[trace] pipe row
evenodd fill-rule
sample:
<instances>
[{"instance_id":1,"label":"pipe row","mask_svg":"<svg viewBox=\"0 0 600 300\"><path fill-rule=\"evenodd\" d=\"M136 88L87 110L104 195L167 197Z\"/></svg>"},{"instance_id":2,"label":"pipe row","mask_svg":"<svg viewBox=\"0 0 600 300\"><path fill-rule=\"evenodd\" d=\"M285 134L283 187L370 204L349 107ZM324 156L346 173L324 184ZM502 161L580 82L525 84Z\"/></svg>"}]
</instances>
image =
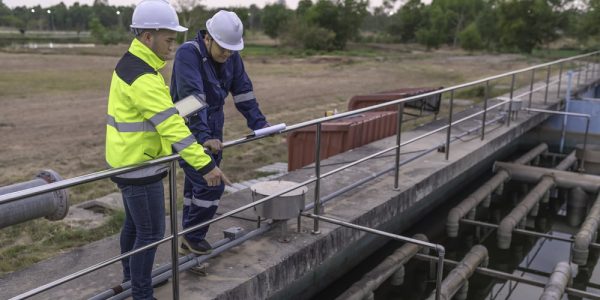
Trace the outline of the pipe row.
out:
<instances>
[{"instance_id":1,"label":"pipe row","mask_svg":"<svg viewBox=\"0 0 600 300\"><path fill-rule=\"evenodd\" d=\"M502 162L495 162L494 170L498 170L502 169L508 171L508 172L513 180L522 181L529 183L536 183L540 181L543 176L550 176L554 178L556 186L560 188L571 189L571 188L580 187L586 192L596 194L600 188L600 176L550 169L538 167L520 165L518 164Z\"/></svg>"},{"instance_id":2,"label":"pipe row","mask_svg":"<svg viewBox=\"0 0 600 300\"><path fill-rule=\"evenodd\" d=\"M473 274L478 267L481 266L486 267L488 263L488 250L482 245L475 245L465 256L461 261L447 276L443 281L440 290L441 299L450 300L464 285ZM427 300L435 299L436 290L434 290ZM466 294L465 289L461 293Z\"/></svg>"},{"instance_id":3,"label":"pipe row","mask_svg":"<svg viewBox=\"0 0 600 300\"><path fill-rule=\"evenodd\" d=\"M505 280L509 280L525 284L542 288L546 286L547 282L542 282L537 279L520 276L516 274L508 273L497 270L490 269L483 267L477 267L475 270L476 273L494 278ZM569 295L586 299L600 300L600 295L592 291L588 291L576 289L569 287L565 288L565 292ZM433 256L426 255L419 253L415 255L415 259L422 260L432 262L437 261L437 257ZM447 265L457 265L460 263L449 259L445 259L444 262Z\"/></svg>"},{"instance_id":4,"label":"pipe row","mask_svg":"<svg viewBox=\"0 0 600 300\"><path fill-rule=\"evenodd\" d=\"M542 294L539 299L542 300L561 300L566 289L571 283L577 272L577 265L571 265L567 262L559 262L555 267L546 285Z\"/></svg>"},{"instance_id":5,"label":"pipe row","mask_svg":"<svg viewBox=\"0 0 600 300\"><path fill-rule=\"evenodd\" d=\"M526 196L517 206L513 208L507 216L503 218L499 225L497 232L497 241L499 249L506 249L510 248L512 237L512 233L519 223L523 221L531 210L537 205L540 200L546 196L555 183L553 178L549 176L543 176L539 182ZM568 169L571 166L576 162L575 152L572 152L571 154L564 158L556 168L560 170Z\"/></svg>"},{"instance_id":6,"label":"pipe row","mask_svg":"<svg viewBox=\"0 0 600 300\"><path fill-rule=\"evenodd\" d=\"M404 270L403 266L407 262L423 247L409 242L398 249L381 263L366 274L361 279L355 283L341 295L336 298L338 300L346 299L351 300L362 300L371 297L374 291L386 280L392 276L394 285L401 285L403 282L403 278ZM424 241L428 241L427 237L422 234L417 234L412 238Z\"/></svg>"},{"instance_id":7,"label":"pipe row","mask_svg":"<svg viewBox=\"0 0 600 300\"><path fill-rule=\"evenodd\" d=\"M599 193L589 213L580 229L576 235L575 240L572 246L572 250L573 254L572 258L572 262L579 265L586 265L588 258L590 245L592 241L596 239L597 234L597 230L600 223L600 195Z\"/></svg>"},{"instance_id":8,"label":"pipe row","mask_svg":"<svg viewBox=\"0 0 600 300\"><path fill-rule=\"evenodd\" d=\"M486 207L489 206L491 195L495 190L500 192L504 183L509 180L510 176L508 172L501 170L499 170L494 176L466 198L457 206L450 210L447 219L446 227L449 238L458 236L459 226L459 221L471 212L475 210L478 205L483 202ZM515 163L520 164L525 164L530 162L543 153L547 152L548 148L547 144L542 143L529 151L516 160Z\"/></svg>"}]
</instances>

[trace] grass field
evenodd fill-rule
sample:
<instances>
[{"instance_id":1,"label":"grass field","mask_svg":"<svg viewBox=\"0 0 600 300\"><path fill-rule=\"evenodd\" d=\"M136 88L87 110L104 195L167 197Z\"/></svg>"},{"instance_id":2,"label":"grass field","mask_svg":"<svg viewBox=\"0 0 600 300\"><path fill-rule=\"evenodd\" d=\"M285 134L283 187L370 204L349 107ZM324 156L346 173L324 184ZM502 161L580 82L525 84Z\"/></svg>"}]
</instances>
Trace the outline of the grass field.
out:
<instances>
[{"instance_id":1,"label":"grass field","mask_svg":"<svg viewBox=\"0 0 600 300\"><path fill-rule=\"evenodd\" d=\"M0 53L0 133L6 143L0 149L0 186L31 179L41 169L51 168L67 178L105 169L104 142L106 102L112 69L128 45L117 45L82 49L8 50ZM258 45L248 41L249 46L244 53L246 69L252 79L261 109L272 124L284 122L288 125L322 116L326 110L345 111L348 98L354 95L408 87L429 87L450 86L542 62L537 57L511 54L471 54L458 50L444 49L433 52L427 52L415 45L352 45L348 51L336 53L306 53L290 49L282 49L270 43ZM71 229L63 224L39 220L0 230L0 274L16 270L65 250L117 232L123 215L115 214L108 224L92 232ZM231 180L238 181L261 175L253 170L263 165L287 160L286 136L277 136L225 150L223 168ZM114 184L106 180L70 189L72 203L88 200L116 191ZM242 117L229 99L225 109L226 119L225 134L226 140L242 137L249 132ZM457 93L457 97L481 99L481 87L473 87ZM508 90L508 82L494 83L494 94ZM163 71L168 84L171 64ZM525 85L529 76L524 76L517 81ZM48 228L40 232L37 228Z\"/></svg>"}]
</instances>

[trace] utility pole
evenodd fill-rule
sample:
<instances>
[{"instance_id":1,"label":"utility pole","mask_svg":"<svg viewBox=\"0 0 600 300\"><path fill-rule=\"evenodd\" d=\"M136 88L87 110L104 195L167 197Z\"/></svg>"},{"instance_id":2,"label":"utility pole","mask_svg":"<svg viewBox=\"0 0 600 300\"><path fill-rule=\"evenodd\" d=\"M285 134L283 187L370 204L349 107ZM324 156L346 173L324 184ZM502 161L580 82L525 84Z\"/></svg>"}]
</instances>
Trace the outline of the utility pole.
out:
<instances>
[{"instance_id":1,"label":"utility pole","mask_svg":"<svg viewBox=\"0 0 600 300\"><path fill-rule=\"evenodd\" d=\"M47 12L48 16L49 14L50 26L50 30L53 31L54 31L54 29L53 18L52 13L50 9L48 9Z\"/></svg>"}]
</instances>

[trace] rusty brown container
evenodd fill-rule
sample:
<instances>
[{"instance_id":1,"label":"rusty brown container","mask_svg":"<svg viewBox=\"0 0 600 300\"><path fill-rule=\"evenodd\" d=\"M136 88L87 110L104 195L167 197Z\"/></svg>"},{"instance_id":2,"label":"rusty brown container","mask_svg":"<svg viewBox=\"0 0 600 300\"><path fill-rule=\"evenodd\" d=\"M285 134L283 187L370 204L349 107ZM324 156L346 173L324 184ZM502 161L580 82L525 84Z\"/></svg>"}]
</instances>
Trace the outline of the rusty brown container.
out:
<instances>
[{"instance_id":1,"label":"rusty brown container","mask_svg":"<svg viewBox=\"0 0 600 300\"><path fill-rule=\"evenodd\" d=\"M321 125L321 147L320 154L322 159L359 147L372 142L396 134L397 113L389 111L380 111L378 112L366 112L358 115L324 123ZM315 150L316 126L311 126L294 131L289 134L287 139L288 147L288 170L291 171L313 163L315 160Z\"/></svg>"},{"instance_id":2,"label":"rusty brown container","mask_svg":"<svg viewBox=\"0 0 600 300\"><path fill-rule=\"evenodd\" d=\"M354 110L371 106L399 99L426 93L441 89L442 87L422 87L418 88L404 88L380 92L372 94L358 95L352 97L348 102L348 110ZM405 104L408 107L414 108L426 111L438 112L439 110L441 95L434 95L421 99L415 100ZM393 105L377 109L377 111L396 111L397 107Z\"/></svg>"}]
</instances>

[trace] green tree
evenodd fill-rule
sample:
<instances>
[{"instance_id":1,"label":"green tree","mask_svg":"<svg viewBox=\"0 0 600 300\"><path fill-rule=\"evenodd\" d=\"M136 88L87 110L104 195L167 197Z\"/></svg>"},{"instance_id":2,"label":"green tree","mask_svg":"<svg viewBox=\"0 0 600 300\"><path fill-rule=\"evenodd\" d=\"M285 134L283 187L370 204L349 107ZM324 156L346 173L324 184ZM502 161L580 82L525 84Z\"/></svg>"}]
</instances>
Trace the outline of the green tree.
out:
<instances>
[{"instance_id":1,"label":"green tree","mask_svg":"<svg viewBox=\"0 0 600 300\"><path fill-rule=\"evenodd\" d=\"M0 0L0 26L11 26L14 21L14 16L12 15L12 11Z\"/></svg>"},{"instance_id":2,"label":"green tree","mask_svg":"<svg viewBox=\"0 0 600 300\"><path fill-rule=\"evenodd\" d=\"M79 35L81 31L87 29L88 23L90 19L92 12L91 8L87 5L82 6L79 2L75 2L69 9L69 12L71 20L72 28L77 31L78 35Z\"/></svg>"},{"instance_id":3,"label":"green tree","mask_svg":"<svg viewBox=\"0 0 600 300\"><path fill-rule=\"evenodd\" d=\"M475 23L470 23L464 30L460 32L459 36L460 46L467 51L471 51L478 50L483 48L483 43L478 29Z\"/></svg>"},{"instance_id":4,"label":"green tree","mask_svg":"<svg viewBox=\"0 0 600 300\"><path fill-rule=\"evenodd\" d=\"M262 28L261 21L262 12L260 8L256 5L255 4L251 4L249 8L248 15L248 29L257 29Z\"/></svg>"},{"instance_id":5,"label":"green tree","mask_svg":"<svg viewBox=\"0 0 600 300\"><path fill-rule=\"evenodd\" d=\"M447 17L446 15L440 6L432 6L427 7L425 11L425 15L427 16L427 21L426 25L417 30L416 34L416 38L418 42L424 45L429 49L434 48L438 48L442 44L447 41L445 32L448 28L447 23Z\"/></svg>"},{"instance_id":6,"label":"green tree","mask_svg":"<svg viewBox=\"0 0 600 300\"><path fill-rule=\"evenodd\" d=\"M71 28L70 20L68 16L68 10L66 6L62 1L58 4L47 8L52 13L48 14L50 27L55 30L63 30Z\"/></svg>"},{"instance_id":7,"label":"green tree","mask_svg":"<svg viewBox=\"0 0 600 300\"><path fill-rule=\"evenodd\" d=\"M104 43L104 41L107 29L103 26L98 17L92 17L92 18L89 23L89 27L91 32L92 37L98 41Z\"/></svg>"},{"instance_id":8,"label":"green tree","mask_svg":"<svg viewBox=\"0 0 600 300\"><path fill-rule=\"evenodd\" d=\"M275 39L279 36L287 21L292 17L293 13L284 6L279 4L273 4L271 5L266 5L263 10L261 20L264 32L270 37Z\"/></svg>"},{"instance_id":9,"label":"green tree","mask_svg":"<svg viewBox=\"0 0 600 300\"><path fill-rule=\"evenodd\" d=\"M546 0L522 0L518 1L512 0L505 0L500 3L499 10L499 23L500 39L502 46L508 49L517 49L523 52L530 53L535 47L553 40L557 38L557 30L560 23L560 19L558 15L552 8Z\"/></svg>"},{"instance_id":10,"label":"green tree","mask_svg":"<svg viewBox=\"0 0 600 300\"><path fill-rule=\"evenodd\" d=\"M485 6L480 13L475 21L477 23L476 27L481 37L483 45L486 49L496 49L499 44L498 38L499 34L498 18L499 20L497 9L494 8L494 3L492 2Z\"/></svg>"},{"instance_id":11,"label":"green tree","mask_svg":"<svg viewBox=\"0 0 600 300\"><path fill-rule=\"evenodd\" d=\"M576 15L578 18L576 25L576 37L583 42L587 41L591 37L598 36L600 33L600 0L587 0L587 10L583 13Z\"/></svg>"},{"instance_id":12,"label":"green tree","mask_svg":"<svg viewBox=\"0 0 600 300\"><path fill-rule=\"evenodd\" d=\"M299 48L321 51L330 51L335 49L335 33L329 30L308 22L300 17L294 17L286 23L284 30L282 30L281 37L282 44L292 47Z\"/></svg>"},{"instance_id":13,"label":"green tree","mask_svg":"<svg viewBox=\"0 0 600 300\"><path fill-rule=\"evenodd\" d=\"M178 12L179 18L183 26L189 28L197 22L201 15L194 11L199 7L202 11L204 8L200 0L178 0L173 4ZM188 40L188 34L189 30L183 33L183 40L186 41Z\"/></svg>"},{"instance_id":14,"label":"green tree","mask_svg":"<svg viewBox=\"0 0 600 300\"><path fill-rule=\"evenodd\" d=\"M347 41L354 37L358 37L358 31L367 13L367 8L368 2L361 0L338 0L335 3L328 0L320 0L309 8L303 18L309 23L328 30L335 33L335 38L334 40L336 49L344 49Z\"/></svg>"},{"instance_id":15,"label":"green tree","mask_svg":"<svg viewBox=\"0 0 600 300\"><path fill-rule=\"evenodd\" d=\"M296 10L296 14L302 16L306 14L306 13L310 8L313 4L311 0L300 0L298 3L297 9Z\"/></svg>"},{"instance_id":16,"label":"green tree","mask_svg":"<svg viewBox=\"0 0 600 300\"><path fill-rule=\"evenodd\" d=\"M396 36L403 42L415 42L417 30L421 28L425 21L425 5L419 0L410 0L400 8L396 13L391 16L390 24L387 28L387 30L391 35Z\"/></svg>"}]
</instances>

